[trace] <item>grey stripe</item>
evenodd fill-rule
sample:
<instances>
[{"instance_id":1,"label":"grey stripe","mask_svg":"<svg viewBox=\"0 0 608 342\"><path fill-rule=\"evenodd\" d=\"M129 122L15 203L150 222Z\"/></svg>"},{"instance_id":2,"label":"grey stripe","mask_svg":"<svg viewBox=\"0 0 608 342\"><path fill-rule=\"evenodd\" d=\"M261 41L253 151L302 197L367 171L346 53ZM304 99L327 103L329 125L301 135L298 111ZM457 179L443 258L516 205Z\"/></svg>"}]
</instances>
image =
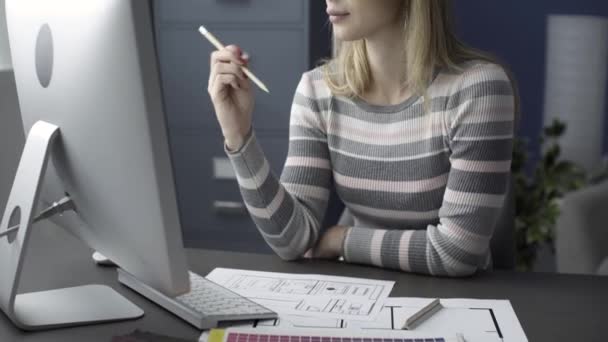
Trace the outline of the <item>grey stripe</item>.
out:
<instances>
[{"instance_id":1,"label":"grey stripe","mask_svg":"<svg viewBox=\"0 0 608 342\"><path fill-rule=\"evenodd\" d=\"M490 236L493 229L497 221L500 210L495 208L468 206L444 202L440 210L439 215L441 217L445 217L461 228L473 233L484 236Z\"/></svg>"},{"instance_id":2,"label":"grey stripe","mask_svg":"<svg viewBox=\"0 0 608 342\"><path fill-rule=\"evenodd\" d=\"M380 209L395 210L405 210L425 212L438 209L441 205L445 191L445 187L440 188L430 191L411 194L396 193L379 191L352 189L336 185L337 192L342 200L349 203L370 206Z\"/></svg>"},{"instance_id":3,"label":"grey stripe","mask_svg":"<svg viewBox=\"0 0 608 342\"><path fill-rule=\"evenodd\" d=\"M299 203L308 209L317 220L317 221L321 221L325 214L328 204L328 200L311 199L302 197L297 199Z\"/></svg>"},{"instance_id":4,"label":"grey stripe","mask_svg":"<svg viewBox=\"0 0 608 342\"><path fill-rule=\"evenodd\" d=\"M456 133L453 139L464 138L482 137L495 136L503 136L513 134L514 130L514 121L506 121L504 122L493 122L473 123L469 123L461 124L455 129Z\"/></svg>"},{"instance_id":5,"label":"grey stripe","mask_svg":"<svg viewBox=\"0 0 608 342\"><path fill-rule=\"evenodd\" d=\"M324 159L329 159L329 155L327 143L319 141L311 140L289 140L289 150L288 155L291 157L312 157Z\"/></svg>"},{"instance_id":6,"label":"grey stripe","mask_svg":"<svg viewBox=\"0 0 608 342\"><path fill-rule=\"evenodd\" d=\"M290 128L290 136L293 137L309 137L317 139L327 140L325 133L318 129L308 128L310 127L305 127L297 125L291 125Z\"/></svg>"},{"instance_id":7,"label":"grey stripe","mask_svg":"<svg viewBox=\"0 0 608 342\"><path fill-rule=\"evenodd\" d=\"M432 270L432 273L436 275L444 276L448 274L443 264L443 261L440 256L436 249L432 248L431 249L430 251L431 255L431 264L430 266Z\"/></svg>"},{"instance_id":8,"label":"grey stripe","mask_svg":"<svg viewBox=\"0 0 608 342\"><path fill-rule=\"evenodd\" d=\"M293 215L294 210L300 210L295 207L294 200L289 193L285 193L285 197L279 206L277 210L272 216L271 218L273 222L280 227L286 227Z\"/></svg>"},{"instance_id":9,"label":"grey stripe","mask_svg":"<svg viewBox=\"0 0 608 342\"><path fill-rule=\"evenodd\" d=\"M448 99L446 109L449 110L453 109L470 100L492 96L509 96L513 95L513 89L510 83L506 80L492 80L490 81L485 81L476 83L453 94Z\"/></svg>"},{"instance_id":10,"label":"grey stripe","mask_svg":"<svg viewBox=\"0 0 608 342\"><path fill-rule=\"evenodd\" d=\"M394 219L383 217L372 216L367 214L358 212L350 208L348 209L360 220L372 222L376 222L379 226L390 227L394 229L401 229L420 230L425 229L431 224L433 225L439 223L439 216L435 219L429 220L424 219L418 220L402 220Z\"/></svg>"},{"instance_id":11,"label":"grey stripe","mask_svg":"<svg viewBox=\"0 0 608 342\"><path fill-rule=\"evenodd\" d=\"M400 248L407 248L407 246L400 246L400 240L404 232L400 230L390 230L385 233L383 238L381 248L382 252L381 255L382 265L385 267L395 269L400 269L399 258L399 252Z\"/></svg>"},{"instance_id":12,"label":"grey stripe","mask_svg":"<svg viewBox=\"0 0 608 342\"><path fill-rule=\"evenodd\" d=\"M301 212L296 212L293 220L289 226L284 226L281 232L282 233L269 235L265 235L264 238L271 246L278 247L284 247L288 246L293 243L294 238L298 232L298 229L307 229L309 228L305 225L305 221ZM280 237L279 234L285 234Z\"/></svg>"},{"instance_id":13,"label":"grey stripe","mask_svg":"<svg viewBox=\"0 0 608 342\"><path fill-rule=\"evenodd\" d=\"M332 165L333 169L338 173L345 176L386 181L412 181L425 180L439 176L448 173L451 167L448 159L444 153L412 160L398 161L387 161L365 160L354 157L347 156L335 151L331 151Z\"/></svg>"},{"instance_id":14,"label":"grey stripe","mask_svg":"<svg viewBox=\"0 0 608 342\"><path fill-rule=\"evenodd\" d=\"M259 231L263 231L268 234L273 234L275 235L280 233L280 231L278 231L278 227L276 227L276 225L271 219L261 218L251 215L251 218L254 223Z\"/></svg>"},{"instance_id":15,"label":"grey stripe","mask_svg":"<svg viewBox=\"0 0 608 342\"><path fill-rule=\"evenodd\" d=\"M342 151L358 155L363 157L386 158L398 158L415 156L444 150L448 145L443 136L439 136L424 140L410 143L385 146L372 145L351 140L344 137L329 134L328 139Z\"/></svg>"},{"instance_id":16,"label":"grey stripe","mask_svg":"<svg viewBox=\"0 0 608 342\"><path fill-rule=\"evenodd\" d=\"M379 123L383 124L403 122L409 120L419 118L427 115L428 113L423 102L415 103L409 106L407 110L390 113L381 113L383 115L378 115L379 113L375 113L362 110L358 105L351 100L343 97L333 97L331 98L323 98L319 99L319 108L323 111L329 111L331 108L332 114L340 114L372 123ZM443 111L447 103L447 98L439 98L431 99L428 103L432 112Z\"/></svg>"},{"instance_id":17,"label":"grey stripe","mask_svg":"<svg viewBox=\"0 0 608 342\"><path fill-rule=\"evenodd\" d=\"M494 140L474 141L452 141L452 155L459 159L462 155L466 160L487 161L502 161L511 160L512 156L512 139L492 139Z\"/></svg>"},{"instance_id":18,"label":"grey stripe","mask_svg":"<svg viewBox=\"0 0 608 342\"><path fill-rule=\"evenodd\" d=\"M429 268L426 259L427 242L426 231L414 231L410 239L410 243L408 249L408 257L410 265L412 272L419 273L429 274Z\"/></svg>"},{"instance_id":19,"label":"grey stripe","mask_svg":"<svg viewBox=\"0 0 608 342\"><path fill-rule=\"evenodd\" d=\"M256 174L261 168L265 160L265 157L255 135L253 135L249 143L240 154L228 154L229 157L237 174L243 178L249 178Z\"/></svg>"},{"instance_id":20,"label":"grey stripe","mask_svg":"<svg viewBox=\"0 0 608 342\"><path fill-rule=\"evenodd\" d=\"M299 166L286 166L283 171L281 178L281 183L290 183L317 186L327 188L332 182L332 174L330 170L311 167Z\"/></svg>"},{"instance_id":21,"label":"grey stripe","mask_svg":"<svg viewBox=\"0 0 608 342\"><path fill-rule=\"evenodd\" d=\"M357 263L370 264L371 262L371 243L374 233L373 229L357 228L352 228L349 234L348 240L348 244L346 244L346 253L347 260Z\"/></svg>"},{"instance_id":22,"label":"grey stripe","mask_svg":"<svg viewBox=\"0 0 608 342\"><path fill-rule=\"evenodd\" d=\"M478 266L481 256L474 254L468 252L460 248L444 236L443 234L439 233L437 229L434 229L429 233L432 234L435 241L440 249L453 259L457 260L462 263L472 266Z\"/></svg>"},{"instance_id":23,"label":"grey stripe","mask_svg":"<svg viewBox=\"0 0 608 342\"><path fill-rule=\"evenodd\" d=\"M310 110L314 112L317 117L321 111L319 104L322 101L318 101L315 99L310 98L299 92L296 92L293 99L293 103L301 106L309 108Z\"/></svg>"},{"instance_id":24,"label":"grey stripe","mask_svg":"<svg viewBox=\"0 0 608 342\"><path fill-rule=\"evenodd\" d=\"M246 189L240 186L240 191L243 198L245 202L250 206L256 208L265 208L275 197L278 192L279 187L279 183L277 182L276 177L267 177L263 184L255 190L251 189Z\"/></svg>"},{"instance_id":25,"label":"grey stripe","mask_svg":"<svg viewBox=\"0 0 608 342\"><path fill-rule=\"evenodd\" d=\"M270 235L279 235L282 231L289 221L292 215L294 209L293 200L287 198L286 200L282 201L278 209L269 219L265 218L261 218L254 215L250 215L253 221L255 222L258 229Z\"/></svg>"},{"instance_id":26,"label":"grey stripe","mask_svg":"<svg viewBox=\"0 0 608 342\"><path fill-rule=\"evenodd\" d=\"M450 173L447 188L457 191L465 192L503 195L506 191L507 181L510 173L488 173L464 171L456 169L452 169ZM471 182L471 179L475 179L475 182Z\"/></svg>"}]
</instances>

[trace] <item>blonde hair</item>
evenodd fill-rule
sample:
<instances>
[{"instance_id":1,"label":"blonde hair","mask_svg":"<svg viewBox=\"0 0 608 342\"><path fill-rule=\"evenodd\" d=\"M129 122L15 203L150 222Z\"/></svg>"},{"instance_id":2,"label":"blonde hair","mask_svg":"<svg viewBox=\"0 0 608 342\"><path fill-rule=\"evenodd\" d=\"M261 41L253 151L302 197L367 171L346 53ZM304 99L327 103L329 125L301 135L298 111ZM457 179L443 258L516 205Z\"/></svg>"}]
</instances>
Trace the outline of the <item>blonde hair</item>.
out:
<instances>
[{"instance_id":1,"label":"blonde hair","mask_svg":"<svg viewBox=\"0 0 608 342\"><path fill-rule=\"evenodd\" d=\"M486 54L468 47L458 40L453 33L450 20L450 0L403 0L402 16L405 44L405 48L403 52L406 74L406 80L404 85L417 95L424 96L427 88L432 80L434 72L437 67L444 67L454 70L460 70L459 64L468 60L484 60L493 63L495 59ZM364 39L353 41L339 41L334 37L334 55L332 59L323 61L323 70L324 78L333 94L351 97L362 96L371 84L371 74Z\"/></svg>"}]
</instances>

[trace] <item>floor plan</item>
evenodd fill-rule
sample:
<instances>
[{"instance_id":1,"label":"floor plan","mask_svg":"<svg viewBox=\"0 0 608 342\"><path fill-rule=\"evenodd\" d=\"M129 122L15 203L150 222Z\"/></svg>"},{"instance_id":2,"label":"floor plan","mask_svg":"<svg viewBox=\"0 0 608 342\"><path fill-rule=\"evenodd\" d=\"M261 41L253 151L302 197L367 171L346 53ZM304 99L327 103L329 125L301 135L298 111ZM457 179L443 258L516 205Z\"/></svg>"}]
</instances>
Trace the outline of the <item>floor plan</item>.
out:
<instances>
[{"instance_id":1,"label":"floor plan","mask_svg":"<svg viewBox=\"0 0 608 342\"><path fill-rule=\"evenodd\" d=\"M293 274L251 271L220 268L216 268L208 274L207 278L239 294L249 298L281 314L302 315L313 315L318 318L329 319L345 319L370 321L374 320L379 313L394 284L392 281L307 274Z\"/></svg>"}]
</instances>

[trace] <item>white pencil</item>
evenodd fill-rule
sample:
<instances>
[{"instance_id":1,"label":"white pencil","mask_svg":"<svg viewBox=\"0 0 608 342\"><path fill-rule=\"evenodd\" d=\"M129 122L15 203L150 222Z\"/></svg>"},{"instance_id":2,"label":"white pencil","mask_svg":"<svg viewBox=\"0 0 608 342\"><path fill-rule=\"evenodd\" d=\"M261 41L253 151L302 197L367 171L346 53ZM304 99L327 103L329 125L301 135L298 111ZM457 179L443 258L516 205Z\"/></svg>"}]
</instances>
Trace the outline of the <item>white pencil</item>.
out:
<instances>
[{"instance_id":1,"label":"white pencil","mask_svg":"<svg viewBox=\"0 0 608 342\"><path fill-rule=\"evenodd\" d=\"M436 312L442 308L439 297L430 302L429 304L422 308L417 312L407 319L402 329L412 330L413 329L431 316Z\"/></svg>"},{"instance_id":2,"label":"white pencil","mask_svg":"<svg viewBox=\"0 0 608 342\"><path fill-rule=\"evenodd\" d=\"M211 44L215 46L219 50L224 49L224 45L212 34L203 26L200 26L199 31L204 37L208 39ZM269 91L262 81L260 81L246 66L241 66L242 71L257 85L265 92L269 93Z\"/></svg>"}]
</instances>

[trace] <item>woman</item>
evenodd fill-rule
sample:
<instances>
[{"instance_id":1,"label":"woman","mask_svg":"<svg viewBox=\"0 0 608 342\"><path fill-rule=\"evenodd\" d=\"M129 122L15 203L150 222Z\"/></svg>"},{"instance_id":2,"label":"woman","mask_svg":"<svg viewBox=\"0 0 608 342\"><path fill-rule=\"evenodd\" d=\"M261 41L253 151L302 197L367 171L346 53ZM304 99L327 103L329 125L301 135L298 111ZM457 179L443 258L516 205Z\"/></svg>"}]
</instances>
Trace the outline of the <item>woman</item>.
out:
<instances>
[{"instance_id":1,"label":"woman","mask_svg":"<svg viewBox=\"0 0 608 342\"><path fill-rule=\"evenodd\" d=\"M335 58L302 75L291 109L289 152L280 180L269 171L269 165L251 127L254 102L251 83L239 68L248 59L236 45L212 53L209 91L225 140L226 151L233 164L244 200L253 219L266 241L281 258L291 260L304 256L333 259L342 256L345 261L434 275L467 276L491 266L489 242L504 201L511 160L515 106L514 88L503 68L458 42L450 30L448 14L449 0L326 0L338 48ZM353 226L333 226L321 235L320 228L332 186L355 218Z\"/></svg>"}]
</instances>

